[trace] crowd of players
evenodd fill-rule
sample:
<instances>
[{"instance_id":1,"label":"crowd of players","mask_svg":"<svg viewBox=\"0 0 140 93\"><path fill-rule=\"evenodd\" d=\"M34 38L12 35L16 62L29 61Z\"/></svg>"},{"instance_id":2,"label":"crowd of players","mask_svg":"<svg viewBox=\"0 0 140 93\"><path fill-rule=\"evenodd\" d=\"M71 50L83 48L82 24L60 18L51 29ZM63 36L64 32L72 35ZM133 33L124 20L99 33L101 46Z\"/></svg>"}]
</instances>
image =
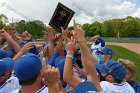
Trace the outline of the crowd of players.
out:
<instances>
[{"instance_id":1,"label":"crowd of players","mask_svg":"<svg viewBox=\"0 0 140 93\"><path fill-rule=\"evenodd\" d=\"M136 74L136 67L134 63L128 60L119 58L118 61L112 60L113 52L112 48L107 47L104 40L101 36L97 35L92 37L93 44L89 48L85 36L85 32L82 28L77 25L74 20L74 27L73 31L69 32L67 28L65 31L62 27L62 33L56 34L53 28L48 27L44 35L45 41L46 41L43 45L39 46L33 39L31 34L26 31L19 35L14 27L11 27L6 31L2 29L0 31L0 43L1 47L0 52L0 93L140 93L140 84L134 81Z\"/></svg>"}]
</instances>

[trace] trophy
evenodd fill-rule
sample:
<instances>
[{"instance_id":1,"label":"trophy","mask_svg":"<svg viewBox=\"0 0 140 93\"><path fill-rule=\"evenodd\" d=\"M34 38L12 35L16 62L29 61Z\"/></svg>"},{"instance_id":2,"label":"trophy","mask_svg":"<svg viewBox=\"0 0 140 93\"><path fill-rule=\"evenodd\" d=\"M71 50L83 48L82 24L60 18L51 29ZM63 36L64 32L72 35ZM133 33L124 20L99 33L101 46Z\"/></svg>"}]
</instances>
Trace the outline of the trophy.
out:
<instances>
[{"instance_id":1,"label":"trophy","mask_svg":"<svg viewBox=\"0 0 140 93\"><path fill-rule=\"evenodd\" d=\"M75 12L67 7L61 3L59 2L53 15L50 22L49 21L49 25L53 27L55 29L57 30L55 31L61 32L61 28L62 26L65 30L66 29Z\"/></svg>"}]
</instances>

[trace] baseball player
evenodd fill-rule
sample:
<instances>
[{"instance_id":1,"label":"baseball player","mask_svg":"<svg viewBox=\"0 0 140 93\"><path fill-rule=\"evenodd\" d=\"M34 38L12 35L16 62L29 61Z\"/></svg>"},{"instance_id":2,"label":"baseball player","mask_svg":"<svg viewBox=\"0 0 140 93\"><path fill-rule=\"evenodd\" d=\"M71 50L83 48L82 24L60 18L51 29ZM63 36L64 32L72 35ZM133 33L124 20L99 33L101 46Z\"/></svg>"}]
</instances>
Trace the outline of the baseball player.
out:
<instances>
[{"instance_id":1,"label":"baseball player","mask_svg":"<svg viewBox=\"0 0 140 93\"><path fill-rule=\"evenodd\" d=\"M42 66L42 63L38 57L34 54L30 53L28 53L24 55L17 60L16 61L14 65L14 70L15 74L19 80L19 82L21 86L21 88L15 90L10 93L21 93L19 92L24 93L56 93L54 92L48 92L51 91L55 91L55 86L51 87L53 86L50 87L49 83L47 80L48 87L42 87L41 84L42 77L41 73L41 66L43 70L42 70L45 74L43 74L46 81L46 77L48 79L50 79L54 81L55 79L55 75L57 75L57 82L59 79L59 72L57 68L57 74L53 73L54 76L49 76L48 74L46 75L46 73L48 73L46 69L46 68L50 69L52 73L54 69L55 71L56 69L50 66L50 67L46 67ZM45 63L46 59L42 62L44 63ZM56 90L60 87L58 86L57 86ZM50 75L50 72L49 73Z\"/></svg>"},{"instance_id":2,"label":"baseball player","mask_svg":"<svg viewBox=\"0 0 140 93\"><path fill-rule=\"evenodd\" d=\"M19 89L20 87L19 82L17 78L13 76L11 76L11 70L14 63L13 59L11 58L2 58L4 59L0 59L0 93L8 93L16 89Z\"/></svg>"},{"instance_id":3,"label":"baseball player","mask_svg":"<svg viewBox=\"0 0 140 93\"><path fill-rule=\"evenodd\" d=\"M94 35L91 39L93 42L92 46L91 44L91 49L93 54L98 55L98 52L96 51L103 49L101 48L105 47L105 42L101 36L97 35L95 37Z\"/></svg>"}]
</instances>

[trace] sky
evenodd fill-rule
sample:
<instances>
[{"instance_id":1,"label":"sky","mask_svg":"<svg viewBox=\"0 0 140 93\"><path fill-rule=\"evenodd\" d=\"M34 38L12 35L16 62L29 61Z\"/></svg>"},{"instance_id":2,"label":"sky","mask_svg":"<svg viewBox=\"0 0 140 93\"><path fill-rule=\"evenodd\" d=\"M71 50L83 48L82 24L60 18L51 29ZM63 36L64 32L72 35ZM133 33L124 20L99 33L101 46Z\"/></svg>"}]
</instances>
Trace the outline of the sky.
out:
<instances>
[{"instance_id":1,"label":"sky","mask_svg":"<svg viewBox=\"0 0 140 93\"><path fill-rule=\"evenodd\" d=\"M8 17L10 22L11 22L13 16L14 21L27 20L40 20L47 24L48 24L53 14L58 3L59 2L63 3L65 5L74 11L75 11L74 19L75 18L77 22L78 23L82 24L87 23L91 23L95 21L99 21L102 22L105 20L111 19L114 18L123 18L128 16L139 17L140 17L140 1L138 0L0 0L0 13L4 14ZM71 21L70 26L72 23Z\"/></svg>"}]
</instances>

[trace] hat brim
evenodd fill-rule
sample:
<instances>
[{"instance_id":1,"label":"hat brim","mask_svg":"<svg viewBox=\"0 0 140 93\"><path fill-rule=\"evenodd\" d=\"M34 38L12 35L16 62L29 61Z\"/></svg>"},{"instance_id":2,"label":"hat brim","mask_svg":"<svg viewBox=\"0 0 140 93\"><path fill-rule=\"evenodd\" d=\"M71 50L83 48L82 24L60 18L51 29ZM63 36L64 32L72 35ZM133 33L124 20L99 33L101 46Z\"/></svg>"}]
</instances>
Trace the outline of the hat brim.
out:
<instances>
[{"instance_id":1,"label":"hat brim","mask_svg":"<svg viewBox=\"0 0 140 93\"><path fill-rule=\"evenodd\" d=\"M101 72L107 73L107 71L104 65L102 64L96 64L96 68Z\"/></svg>"}]
</instances>

